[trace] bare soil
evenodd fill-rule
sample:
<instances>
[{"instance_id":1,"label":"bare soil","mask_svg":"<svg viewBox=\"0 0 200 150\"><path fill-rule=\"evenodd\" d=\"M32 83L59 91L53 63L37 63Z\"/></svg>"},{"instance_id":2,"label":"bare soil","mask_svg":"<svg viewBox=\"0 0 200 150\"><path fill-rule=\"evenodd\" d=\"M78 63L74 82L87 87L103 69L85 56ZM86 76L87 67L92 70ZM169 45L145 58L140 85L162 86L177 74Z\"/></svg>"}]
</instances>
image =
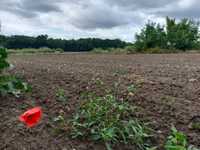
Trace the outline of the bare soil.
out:
<instances>
[{"instance_id":1,"label":"bare soil","mask_svg":"<svg viewBox=\"0 0 200 150\"><path fill-rule=\"evenodd\" d=\"M113 90L119 100L123 99L128 101L132 105L137 106L138 110L136 113L138 118L143 121L148 122L150 127L154 129L155 138L153 144L162 145L165 141L170 132L171 125L175 125L178 129L186 134L190 143L200 147L200 133L199 129L191 129L191 123L196 120L200 120L200 54L173 54L151 55L147 54L143 55L106 55L84 54L51 54L39 55L36 54L32 55L11 55L9 61L16 66L10 72L22 78L32 86L32 92L24 94L21 98L15 98L12 96L0 97L0 150L94 150L101 150L105 149L104 143L96 143L86 139L74 140L69 137L69 130L65 127L55 124L53 120L59 115L63 115L66 121L72 117L81 101L81 94L87 91L93 91L100 95L105 94L105 89ZM35 128L28 129L18 120L18 116L28 109L36 106L42 106L44 113L42 120ZM59 102L56 97L56 92L61 88L65 90L67 98L67 103ZM128 145L122 145L120 144L115 147L116 150L125 150L134 149L134 146ZM128 92L126 88L133 84L137 87L133 94ZM99 80L104 84L98 84Z\"/></svg>"}]
</instances>

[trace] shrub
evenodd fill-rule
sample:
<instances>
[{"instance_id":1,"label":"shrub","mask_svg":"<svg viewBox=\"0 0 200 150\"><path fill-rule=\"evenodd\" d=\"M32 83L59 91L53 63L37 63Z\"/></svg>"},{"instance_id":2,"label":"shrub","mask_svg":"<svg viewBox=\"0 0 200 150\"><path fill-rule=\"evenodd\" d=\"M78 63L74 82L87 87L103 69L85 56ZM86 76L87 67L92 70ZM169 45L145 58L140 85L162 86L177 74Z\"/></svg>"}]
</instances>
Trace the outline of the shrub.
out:
<instances>
[{"instance_id":1,"label":"shrub","mask_svg":"<svg viewBox=\"0 0 200 150\"><path fill-rule=\"evenodd\" d=\"M123 102L118 102L113 95L107 95L103 97L93 96L89 96L87 101L83 102L71 122L72 126L72 137L75 138L86 137L91 139L95 141L104 141L107 149L111 149L112 145L119 142L126 144L128 143L137 145L141 149L145 149L145 139L149 136L147 127L136 119L131 117L131 114L134 113L134 108L127 103Z\"/></svg>"},{"instance_id":2,"label":"shrub","mask_svg":"<svg viewBox=\"0 0 200 150\"><path fill-rule=\"evenodd\" d=\"M136 50L134 45L129 46L125 47L125 51L130 54L132 54L136 53Z\"/></svg>"},{"instance_id":3,"label":"shrub","mask_svg":"<svg viewBox=\"0 0 200 150\"><path fill-rule=\"evenodd\" d=\"M109 51L101 48L94 48L92 51L92 53L102 54L107 53L109 53Z\"/></svg>"}]
</instances>

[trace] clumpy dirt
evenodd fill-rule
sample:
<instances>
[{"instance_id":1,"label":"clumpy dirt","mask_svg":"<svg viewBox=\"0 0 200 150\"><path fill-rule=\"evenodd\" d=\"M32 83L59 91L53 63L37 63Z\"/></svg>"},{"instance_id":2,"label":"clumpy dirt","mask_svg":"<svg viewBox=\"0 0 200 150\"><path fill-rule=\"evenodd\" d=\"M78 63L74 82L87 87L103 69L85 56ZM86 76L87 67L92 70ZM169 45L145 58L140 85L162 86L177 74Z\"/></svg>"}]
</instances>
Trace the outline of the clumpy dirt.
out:
<instances>
[{"instance_id":1,"label":"clumpy dirt","mask_svg":"<svg viewBox=\"0 0 200 150\"><path fill-rule=\"evenodd\" d=\"M138 118L142 121L148 122L150 127L154 129L155 138L153 143L162 146L170 132L170 128L174 125L179 130L186 134L190 143L200 147L200 129L190 127L194 120L196 123L200 118L200 54L181 54L145 55L106 55L84 54L49 54L41 55L36 54L32 55L11 55L9 61L16 66L13 70L8 71L23 79L32 86L32 93L26 93L19 98L15 98L12 96L0 97L0 149L5 150L93 150L101 150L105 149L104 143L96 143L86 139L74 140L69 137L69 130L54 123L54 118L60 115L64 116L65 120L69 120L75 112L82 99L81 94L88 91L95 92L100 95L105 94L105 90L112 90L115 95L119 100L123 99L128 101L132 105L138 108L136 113ZM36 106L42 106L44 113L42 120L35 128L28 129L18 120L18 116L26 110ZM58 89L64 89L67 100L66 104L57 100L56 95ZM119 150L127 150L134 149L135 146L118 144L114 149ZM133 84L137 89L132 92L128 92L127 88Z\"/></svg>"}]
</instances>

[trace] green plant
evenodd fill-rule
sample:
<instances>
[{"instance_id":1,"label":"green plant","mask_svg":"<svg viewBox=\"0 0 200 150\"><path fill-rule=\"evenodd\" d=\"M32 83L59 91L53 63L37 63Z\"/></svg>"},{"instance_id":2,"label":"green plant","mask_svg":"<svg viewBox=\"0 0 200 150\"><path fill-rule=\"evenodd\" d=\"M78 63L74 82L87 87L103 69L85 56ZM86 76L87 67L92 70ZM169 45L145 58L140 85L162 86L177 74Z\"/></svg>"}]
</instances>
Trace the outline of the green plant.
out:
<instances>
[{"instance_id":1,"label":"green plant","mask_svg":"<svg viewBox=\"0 0 200 150\"><path fill-rule=\"evenodd\" d=\"M64 117L60 115L58 116L54 118L53 117L53 122L60 123L64 123L65 121Z\"/></svg>"},{"instance_id":2,"label":"green plant","mask_svg":"<svg viewBox=\"0 0 200 150\"><path fill-rule=\"evenodd\" d=\"M9 66L9 64L6 60L8 55L7 54L6 50L4 48L0 48L0 73L2 73L3 69L10 67Z\"/></svg>"},{"instance_id":3,"label":"green plant","mask_svg":"<svg viewBox=\"0 0 200 150\"><path fill-rule=\"evenodd\" d=\"M187 141L186 137L182 132L178 132L176 128L174 127L172 127L172 133L168 138L167 143L166 141L165 148L167 150L187 150Z\"/></svg>"},{"instance_id":4,"label":"green plant","mask_svg":"<svg viewBox=\"0 0 200 150\"><path fill-rule=\"evenodd\" d=\"M88 96L88 100L83 102L75 115L71 121L72 131L72 137L75 138L86 137L91 139L95 141L104 141L105 145L106 145L107 149L111 149L112 145L119 142L126 144L129 143L137 145L141 149L145 149L145 140L148 136L148 130L144 124L140 122L135 118L132 118L131 115L135 111L134 107L131 107L128 103L122 102L118 102L113 95L107 95L103 97L93 96Z\"/></svg>"},{"instance_id":5,"label":"green plant","mask_svg":"<svg viewBox=\"0 0 200 150\"><path fill-rule=\"evenodd\" d=\"M22 91L23 92L30 91L31 89L29 85L27 83L23 82L15 77L14 76L6 75L3 74L3 70L9 67L10 66L6 59L7 59L7 55L8 57L6 50L4 48L0 48L0 95L12 94L18 98Z\"/></svg>"},{"instance_id":6,"label":"green plant","mask_svg":"<svg viewBox=\"0 0 200 150\"><path fill-rule=\"evenodd\" d=\"M136 86L132 84L133 85L129 85L127 88L128 92L131 93L129 92L134 93L136 90Z\"/></svg>"},{"instance_id":7,"label":"green plant","mask_svg":"<svg viewBox=\"0 0 200 150\"><path fill-rule=\"evenodd\" d=\"M164 147L165 147L165 150L200 150L196 148L195 147L190 145L189 147L188 144L186 136L184 133L177 131L178 130L174 127L172 127L171 131L172 129L172 132L170 136L169 136L166 143Z\"/></svg>"},{"instance_id":8,"label":"green plant","mask_svg":"<svg viewBox=\"0 0 200 150\"><path fill-rule=\"evenodd\" d=\"M57 100L60 102L66 102L67 100L67 98L65 94L65 90L60 88L60 90L59 88L56 94Z\"/></svg>"},{"instance_id":9,"label":"green plant","mask_svg":"<svg viewBox=\"0 0 200 150\"><path fill-rule=\"evenodd\" d=\"M15 96L15 97L19 97L22 92L26 92L31 91L31 87L26 83L21 81L21 80L16 78L12 76L0 76L0 91L1 95L11 94Z\"/></svg>"},{"instance_id":10,"label":"green plant","mask_svg":"<svg viewBox=\"0 0 200 150\"><path fill-rule=\"evenodd\" d=\"M200 130L200 123L192 123L192 129L195 129Z\"/></svg>"},{"instance_id":11,"label":"green plant","mask_svg":"<svg viewBox=\"0 0 200 150\"><path fill-rule=\"evenodd\" d=\"M99 78L95 78L97 79L94 79L95 84L99 86L101 86L105 83Z\"/></svg>"}]
</instances>

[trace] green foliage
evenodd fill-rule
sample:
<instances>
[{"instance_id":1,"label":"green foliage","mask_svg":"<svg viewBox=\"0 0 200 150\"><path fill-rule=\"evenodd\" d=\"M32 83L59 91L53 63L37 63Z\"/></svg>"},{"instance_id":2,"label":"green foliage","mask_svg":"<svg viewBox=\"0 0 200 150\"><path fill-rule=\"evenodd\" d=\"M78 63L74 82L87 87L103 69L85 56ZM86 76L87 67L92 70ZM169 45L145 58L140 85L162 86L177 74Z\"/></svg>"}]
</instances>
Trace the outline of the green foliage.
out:
<instances>
[{"instance_id":1,"label":"green foliage","mask_svg":"<svg viewBox=\"0 0 200 150\"><path fill-rule=\"evenodd\" d=\"M28 86L28 84L14 77L15 76L5 75L3 74L3 70L9 67L10 66L8 62L6 61L7 57L7 53L5 49L4 48L0 48L0 95L12 94L16 96L17 98L21 93L22 92L30 91L30 86Z\"/></svg>"},{"instance_id":2,"label":"green foliage","mask_svg":"<svg viewBox=\"0 0 200 150\"><path fill-rule=\"evenodd\" d=\"M6 36L0 35L0 46L2 46L9 49L20 49L29 48L38 49L43 47L47 47L51 49L63 49L64 51L75 52L86 51L90 51L95 48L100 48L104 49L113 48L122 48L126 46L128 44L118 39L111 40L109 39L105 39L91 38L74 40L56 39L50 38L46 35L40 35L36 37L22 36Z\"/></svg>"},{"instance_id":3,"label":"green foliage","mask_svg":"<svg viewBox=\"0 0 200 150\"><path fill-rule=\"evenodd\" d=\"M30 54L37 53L61 53L65 51L61 49L53 49L42 47L44 48L40 48L36 49L30 48L16 49L11 49L7 50L8 53L15 54L21 54L32 53Z\"/></svg>"},{"instance_id":4,"label":"green foliage","mask_svg":"<svg viewBox=\"0 0 200 150\"><path fill-rule=\"evenodd\" d=\"M192 129L200 130L200 123L192 123Z\"/></svg>"},{"instance_id":5,"label":"green foliage","mask_svg":"<svg viewBox=\"0 0 200 150\"><path fill-rule=\"evenodd\" d=\"M198 44L199 36L199 28L198 30L199 25L197 22L186 19L182 19L181 21L177 23L174 19L170 19L168 16L166 19L166 27L163 27L159 24L154 23L152 22L148 22L143 29L142 29L140 34L136 34L136 38L135 47L138 52L142 52L146 50L154 48L161 49L166 49L175 50L173 49L182 50L188 50L196 48L198 48L199 43Z\"/></svg>"},{"instance_id":6,"label":"green foliage","mask_svg":"<svg viewBox=\"0 0 200 150\"><path fill-rule=\"evenodd\" d=\"M132 84L133 85L128 86L127 88L128 92L135 92L136 90L136 86Z\"/></svg>"},{"instance_id":7,"label":"green foliage","mask_svg":"<svg viewBox=\"0 0 200 150\"><path fill-rule=\"evenodd\" d=\"M0 48L0 74L3 70L4 69L8 67L9 67L9 63L6 61L7 57L7 53L5 49L4 48Z\"/></svg>"},{"instance_id":8,"label":"green foliage","mask_svg":"<svg viewBox=\"0 0 200 150\"><path fill-rule=\"evenodd\" d=\"M145 138L149 137L146 126L140 122L136 119L131 117L131 114L134 113L134 108L127 103L123 102L119 102L111 95L107 95L103 97L93 96L88 96L88 100L83 102L78 110L78 111L71 122L72 124L72 134L73 138L81 138L86 137L96 141L104 141L106 145L107 149L111 149L113 143L114 144L120 142L125 144L129 143L137 145L141 149L145 149Z\"/></svg>"},{"instance_id":9,"label":"green foliage","mask_svg":"<svg viewBox=\"0 0 200 150\"><path fill-rule=\"evenodd\" d=\"M166 34L164 30L164 27L162 27L158 24L152 22L148 22L144 28L145 29L142 29L140 34L136 34L136 40L135 44L136 50L140 52L146 49L151 48L159 47L160 48L164 48L166 44Z\"/></svg>"},{"instance_id":10,"label":"green foliage","mask_svg":"<svg viewBox=\"0 0 200 150\"><path fill-rule=\"evenodd\" d=\"M63 123L61 124L65 123L65 120L63 116L61 115L58 116L54 118L53 117L53 122L59 123Z\"/></svg>"},{"instance_id":11,"label":"green foliage","mask_svg":"<svg viewBox=\"0 0 200 150\"><path fill-rule=\"evenodd\" d=\"M31 88L27 83L23 82L20 80L14 77L10 76L0 76L0 94L2 95L11 94L17 97L19 97L22 92L27 92L31 90Z\"/></svg>"},{"instance_id":12,"label":"green foliage","mask_svg":"<svg viewBox=\"0 0 200 150\"><path fill-rule=\"evenodd\" d=\"M199 28L198 30L199 24L193 21L187 19L183 19L178 23L176 23L175 19L171 19L168 17L167 17L166 21L167 27L166 25L167 40L168 44L167 46L171 49L176 49L185 50L194 48L198 40L199 36Z\"/></svg>"},{"instance_id":13,"label":"green foliage","mask_svg":"<svg viewBox=\"0 0 200 150\"><path fill-rule=\"evenodd\" d=\"M165 145L165 150L200 150L192 146L188 146L188 144L187 140L186 135L181 132L177 131L178 130L174 127L172 127L172 132L170 136L169 136Z\"/></svg>"},{"instance_id":14,"label":"green foliage","mask_svg":"<svg viewBox=\"0 0 200 150\"><path fill-rule=\"evenodd\" d=\"M100 54L112 53L113 54L125 54L129 52L125 49L127 48L112 48L104 49L100 48L96 48L92 50L93 53Z\"/></svg>"},{"instance_id":15,"label":"green foliage","mask_svg":"<svg viewBox=\"0 0 200 150\"><path fill-rule=\"evenodd\" d=\"M177 131L176 128L173 127L172 130L172 134L169 136L167 141L165 145L165 149L168 150L187 150L187 143L188 145L186 137L183 133Z\"/></svg>"},{"instance_id":16,"label":"green foliage","mask_svg":"<svg viewBox=\"0 0 200 150\"><path fill-rule=\"evenodd\" d=\"M127 46L124 48L125 50L128 54L132 54L136 53L135 45L131 45Z\"/></svg>"},{"instance_id":17,"label":"green foliage","mask_svg":"<svg viewBox=\"0 0 200 150\"><path fill-rule=\"evenodd\" d=\"M63 103L67 102L67 97L66 97L64 89L59 89L56 94L57 100L60 102L65 102Z\"/></svg>"},{"instance_id":18,"label":"green foliage","mask_svg":"<svg viewBox=\"0 0 200 150\"><path fill-rule=\"evenodd\" d=\"M109 48L105 49L101 48L95 48L91 51L94 53L99 54L105 54L109 53L114 54L131 54L136 53L136 51L134 45L130 45L122 48Z\"/></svg>"}]
</instances>

